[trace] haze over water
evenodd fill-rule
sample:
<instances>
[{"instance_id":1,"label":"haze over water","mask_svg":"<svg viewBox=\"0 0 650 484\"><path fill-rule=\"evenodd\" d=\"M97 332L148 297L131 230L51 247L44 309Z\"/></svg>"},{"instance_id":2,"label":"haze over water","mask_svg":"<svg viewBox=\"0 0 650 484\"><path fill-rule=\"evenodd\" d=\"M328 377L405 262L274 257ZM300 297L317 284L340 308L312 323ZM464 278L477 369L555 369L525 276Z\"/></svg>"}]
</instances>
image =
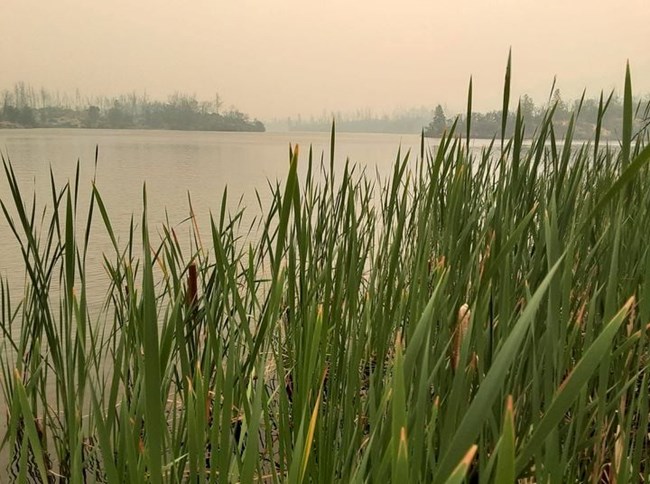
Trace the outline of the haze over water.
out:
<instances>
[{"instance_id":1,"label":"haze over water","mask_svg":"<svg viewBox=\"0 0 650 484\"><path fill-rule=\"evenodd\" d=\"M109 2L5 0L0 7L0 26L4 40L0 42L1 90L21 80L34 86L74 93L77 87L83 95L113 95L135 91L163 99L176 90L194 93L201 99L212 99L217 91L226 102L259 119L369 109L381 113L414 106L443 104L449 112L464 110L469 76L474 75L474 105L477 110L499 109L505 62L509 46L513 49L513 100L526 91L538 102L545 100L555 74L564 97L577 98L585 87L593 97L602 89L621 88L626 59L631 60L635 94L650 92L650 52L647 48L650 5L646 0L628 0L624 5L605 0L540 1L512 0L449 2L406 0L398 4L387 0L369 0L320 2L296 0L273 2L196 0L191 3L117 0Z\"/></svg>"}]
</instances>

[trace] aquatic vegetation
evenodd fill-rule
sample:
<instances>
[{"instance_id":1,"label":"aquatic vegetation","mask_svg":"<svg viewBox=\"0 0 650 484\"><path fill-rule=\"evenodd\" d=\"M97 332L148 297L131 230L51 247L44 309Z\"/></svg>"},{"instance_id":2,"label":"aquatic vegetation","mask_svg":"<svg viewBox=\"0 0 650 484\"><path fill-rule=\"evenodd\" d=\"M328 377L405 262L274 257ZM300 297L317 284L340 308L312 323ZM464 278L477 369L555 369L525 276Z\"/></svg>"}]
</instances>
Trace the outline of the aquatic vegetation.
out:
<instances>
[{"instance_id":1,"label":"aquatic vegetation","mask_svg":"<svg viewBox=\"0 0 650 484\"><path fill-rule=\"evenodd\" d=\"M514 120L504 117L501 138L477 153L469 136L451 127L434 149L423 141L419 153L398 153L391 176L379 181L352 163L334 171L335 134L333 128L329 162L293 147L286 179L270 186L274 197L251 228L242 226L242 212L215 214L206 232L195 224L190 250L180 244L173 227L162 227L160 240L150 235L144 190L142 219L132 223L122 244L95 184L87 212L78 206L79 178L58 189L53 179L48 211L21 191L8 160L3 161L11 192L1 203L25 258L26 286L18 300L5 282L1 287L1 387L9 418L1 453L11 454L16 478L122 481L341 482L508 482L518 478L541 482L650 481L649 402L650 256L645 239L650 230L650 146L646 129L634 133L631 81L627 72L621 145L602 145L597 128L591 143L573 145L570 126L563 141L555 137L552 105L529 145L524 143L525 121L520 110ZM99 229L109 234L113 249L104 256L108 284L104 307L89 308L85 278L87 250ZM509 105L509 66L504 97L504 114ZM508 122L514 122L514 136L505 139ZM600 118L607 108L607 98L600 98ZM298 164L306 164L306 176L299 175Z\"/></svg>"}]
</instances>

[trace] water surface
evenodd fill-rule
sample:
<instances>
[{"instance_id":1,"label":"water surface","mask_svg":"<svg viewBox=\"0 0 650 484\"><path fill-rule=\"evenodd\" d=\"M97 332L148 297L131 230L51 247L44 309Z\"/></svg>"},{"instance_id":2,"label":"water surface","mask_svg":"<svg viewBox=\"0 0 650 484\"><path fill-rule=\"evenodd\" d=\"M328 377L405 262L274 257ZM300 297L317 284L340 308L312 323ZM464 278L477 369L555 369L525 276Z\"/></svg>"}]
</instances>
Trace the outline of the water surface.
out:
<instances>
[{"instance_id":1,"label":"water surface","mask_svg":"<svg viewBox=\"0 0 650 484\"><path fill-rule=\"evenodd\" d=\"M208 235L210 213L219 214L224 187L228 187L229 209L234 210L239 203L247 207L247 222L260 213L255 192L259 192L263 204L270 202L268 183L283 179L288 169L289 144L300 144L299 166L304 173L310 145L317 161L322 157L329 163L330 133L239 133L121 130L36 129L31 130L0 130L0 150L11 162L26 200L30 201L35 193L38 213L46 205L51 208L50 170L59 186L74 178L77 161L80 168L79 213L85 217L94 175L121 245L125 245L131 217L139 224L143 206L143 188L146 184L150 228L154 241L162 224L166 219L182 238L189 239L190 226L186 221L189 214L189 194L201 230ZM340 170L347 159L365 169L372 175L388 176L399 149L404 153L411 149L414 161L420 149L420 137L394 134L342 134L336 136L335 171ZM99 304L107 280L101 257L102 252L111 252L110 242L95 213L87 271L89 288ZM3 215L0 219L0 275L7 277L13 286L20 286L24 276L24 266L18 245ZM0 180L0 199L10 204L7 181L3 175ZM99 149L98 163L95 168L95 147ZM77 226L81 232L84 224L80 222Z\"/></svg>"}]
</instances>

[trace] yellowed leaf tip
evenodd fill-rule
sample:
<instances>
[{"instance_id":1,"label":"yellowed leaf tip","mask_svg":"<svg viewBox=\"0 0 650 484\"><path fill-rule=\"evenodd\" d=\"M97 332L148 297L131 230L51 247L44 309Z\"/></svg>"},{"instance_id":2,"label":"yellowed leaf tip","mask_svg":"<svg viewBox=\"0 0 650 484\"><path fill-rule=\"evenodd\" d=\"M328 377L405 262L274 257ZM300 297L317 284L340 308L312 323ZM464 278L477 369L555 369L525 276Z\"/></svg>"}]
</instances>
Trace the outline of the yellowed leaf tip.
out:
<instances>
[{"instance_id":1,"label":"yellowed leaf tip","mask_svg":"<svg viewBox=\"0 0 650 484\"><path fill-rule=\"evenodd\" d=\"M463 465L469 466L473 460L475 455L477 451L478 446L475 444L470 447L470 448L461 461Z\"/></svg>"}]
</instances>

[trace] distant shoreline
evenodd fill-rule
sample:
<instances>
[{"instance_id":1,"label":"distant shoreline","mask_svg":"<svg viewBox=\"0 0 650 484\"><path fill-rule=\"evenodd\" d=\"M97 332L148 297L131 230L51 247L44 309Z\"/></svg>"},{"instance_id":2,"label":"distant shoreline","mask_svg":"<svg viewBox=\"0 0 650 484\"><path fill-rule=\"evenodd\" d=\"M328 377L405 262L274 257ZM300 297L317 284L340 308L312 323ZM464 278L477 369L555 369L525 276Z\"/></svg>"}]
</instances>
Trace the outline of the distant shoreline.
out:
<instances>
[{"instance_id":1,"label":"distant shoreline","mask_svg":"<svg viewBox=\"0 0 650 484\"><path fill-rule=\"evenodd\" d=\"M120 127L100 126L96 127L80 126L19 126L15 125L11 126L7 126L0 122L0 131L35 130L86 130L90 131L107 130L132 131L166 131L189 132L209 132L246 133L260 133L267 132L266 129L257 130L253 129L215 129L211 130L188 128L171 128L149 127L138 126L128 127Z\"/></svg>"},{"instance_id":2,"label":"distant shoreline","mask_svg":"<svg viewBox=\"0 0 650 484\"><path fill-rule=\"evenodd\" d=\"M218 93L213 101L199 101L192 95L177 93L169 97L168 101L158 101L134 94L111 98L81 99L80 97L74 101L44 90L38 91L23 83L17 83L13 90L0 93L3 99L0 108L0 128L52 128L161 129L191 131L204 131L263 132L266 128L263 123L232 106L226 110L222 109L222 102Z\"/></svg>"}]
</instances>

